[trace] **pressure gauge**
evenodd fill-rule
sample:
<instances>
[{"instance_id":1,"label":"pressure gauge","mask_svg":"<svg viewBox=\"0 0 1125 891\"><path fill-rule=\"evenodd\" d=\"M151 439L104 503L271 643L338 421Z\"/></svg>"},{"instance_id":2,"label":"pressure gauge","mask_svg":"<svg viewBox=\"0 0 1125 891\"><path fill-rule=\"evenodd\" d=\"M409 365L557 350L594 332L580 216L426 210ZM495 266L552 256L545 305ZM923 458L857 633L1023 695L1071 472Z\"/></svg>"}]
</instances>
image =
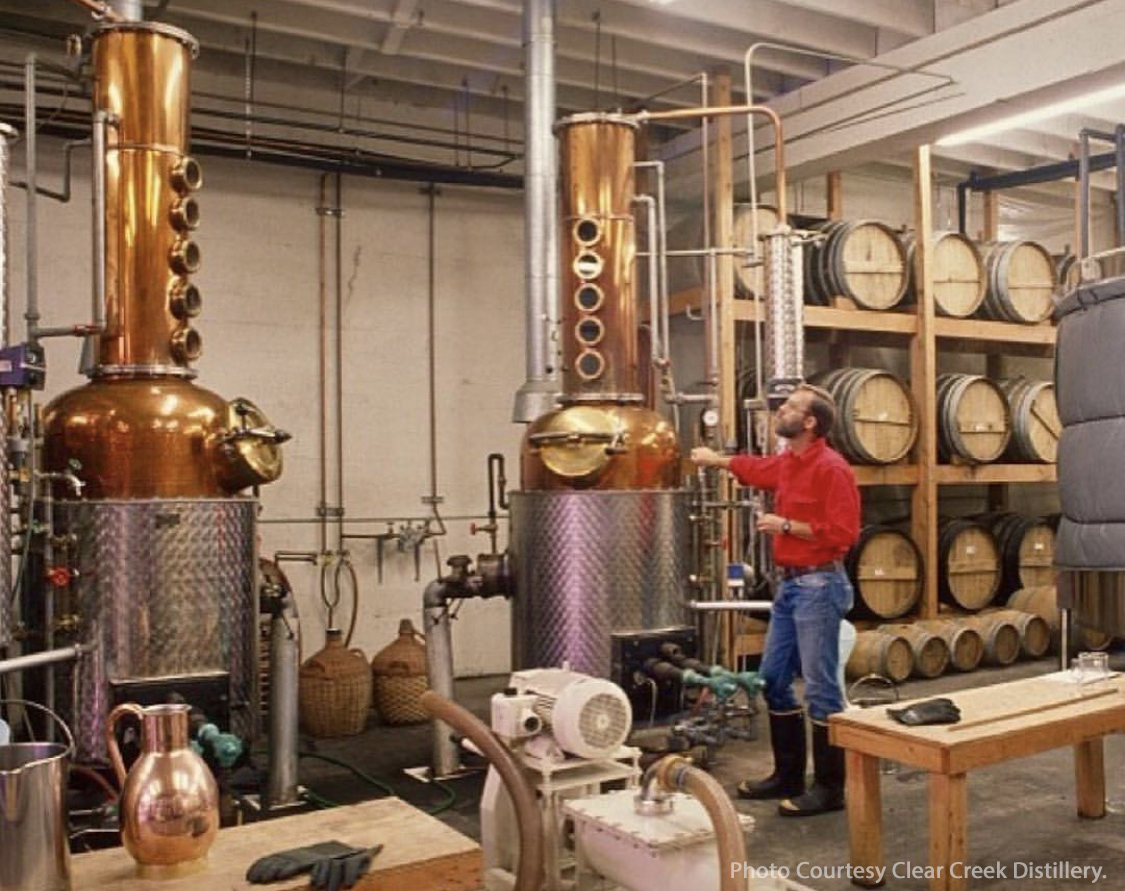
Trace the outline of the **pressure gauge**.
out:
<instances>
[{"instance_id":1,"label":"pressure gauge","mask_svg":"<svg viewBox=\"0 0 1125 891\"><path fill-rule=\"evenodd\" d=\"M701 414L701 422L703 426L709 428L718 426L719 422L719 412L713 408L708 408Z\"/></svg>"}]
</instances>

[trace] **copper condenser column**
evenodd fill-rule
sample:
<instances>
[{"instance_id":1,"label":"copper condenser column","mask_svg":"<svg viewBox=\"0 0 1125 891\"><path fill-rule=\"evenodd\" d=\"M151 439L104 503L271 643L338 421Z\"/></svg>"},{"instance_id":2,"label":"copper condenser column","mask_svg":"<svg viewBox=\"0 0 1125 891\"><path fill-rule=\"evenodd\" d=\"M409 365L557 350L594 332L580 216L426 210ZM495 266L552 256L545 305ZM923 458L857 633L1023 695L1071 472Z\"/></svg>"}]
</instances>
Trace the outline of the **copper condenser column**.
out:
<instances>
[{"instance_id":1,"label":"copper condenser column","mask_svg":"<svg viewBox=\"0 0 1125 891\"><path fill-rule=\"evenodd\" d=\"M634 180L635 122L610 114L586 114L565 119L556 126L560 144L561 216L562 406L530 424L521 447L521 491L511 494L512 552L518 582L513 616L515 668L563 665L595 676L612 677L615 637L684 626L684 589L688 573L688 499L679 489L680 455L673 426L646 405L638 387L635 267Z\"/></svg>"},{"instance_id":2,"label":"copper condenser column","mask_svg":"<svg viewBox=\"0 0 1125 891\"><path fill-rule=\"evenodd\" d=\"M76 668L77 707L70 719L82 758L104 760L104 726L109 710L119 702L155 703L178 692L220 726L251 739L257 730L256 499L237 494L245 488L277 479L281 471L280 441L284 439L247 400L229 401L192 383L202 343L192 323L202 304L191 277L202 261L193 234L201 218L195 195L202 183L201 167L187 154L191 64L199 47L187 32L156 23L130 22L103 26L92 34L94 121L105 120L105 152L101 164L105 185L105 330L97 339L97 359L88 384L57 397L44 411L44 464L48 473L72 472L85 486L79 499L73 490L58 488L55 515L75 543L70 554L56 555L77 570L69 592L74 614L58 632L98 646L94 656Z\"/></svg>"}]
</instances>

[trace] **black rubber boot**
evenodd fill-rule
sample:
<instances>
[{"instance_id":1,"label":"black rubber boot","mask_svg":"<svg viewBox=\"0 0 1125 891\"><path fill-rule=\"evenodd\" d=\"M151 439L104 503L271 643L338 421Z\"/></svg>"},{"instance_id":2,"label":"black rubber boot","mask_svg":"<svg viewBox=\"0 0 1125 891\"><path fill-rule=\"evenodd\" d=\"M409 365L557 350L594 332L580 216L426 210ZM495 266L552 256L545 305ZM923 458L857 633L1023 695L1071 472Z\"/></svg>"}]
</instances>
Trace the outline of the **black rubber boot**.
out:
<instances>
[{"instance_id":1,"label":"black rubber boot","mask_svg":"<svg viewBox=\"0 0 1125 891\"><path fill-rule=\"evenodd\" d=\"M814 771L814 784L808 791L794 798L786 798L779 803L779 813L783 816L801 817L841 810L845 807L844 786L845 773L844 750L829 744L827 724L813 721L812 728Z\"/></svg>"},{"instance_id":2,"label":"black rubber boot","mask_svg":"<svg viewBox=\"0 0 1125 891\"><path fill-rule=\"evenodd\" d=\"M769 712L771 743L775 764L773 772L766 779L759 781L743 781L736 787L740 798L757 800L786 798L801 795L805 789L805 774L807 755L804 714L801 709L788 712Z\"/></svg>"}]
</instances>

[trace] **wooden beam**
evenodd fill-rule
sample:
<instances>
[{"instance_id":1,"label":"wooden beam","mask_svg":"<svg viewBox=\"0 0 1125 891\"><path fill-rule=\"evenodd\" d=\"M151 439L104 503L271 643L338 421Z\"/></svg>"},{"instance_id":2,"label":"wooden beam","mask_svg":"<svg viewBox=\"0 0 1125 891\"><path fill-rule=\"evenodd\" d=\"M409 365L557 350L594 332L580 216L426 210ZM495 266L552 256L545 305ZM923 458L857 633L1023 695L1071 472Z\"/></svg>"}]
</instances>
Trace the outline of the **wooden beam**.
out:
<instances>
[{"instance_id":1,"label":"wooden beam","mask_svg":"<svg viewBox=\"0 0 1125 891\"><path fill-rule=\"evenodd\" d=\"M843 219L842 177L839 171L831 171L826 176L826 216L831 221L838 221Z\"/></svg>"},{"instance_id":2,"label":"wooden beam","mask_svg":"<svg viewBox=\"0 0 1125 891\"><path fill-rule=\"evenodd\" d=\"M934 335L934 317L932 252L933 238L932 211L932 182L929 146L916 149L914 167L915 230L917 234L915 257L915 271L917 286L917 333L912 341L910 352L911 390L918 410L919 428L913 459L918 468L919 478L912 494L911 529L913 540L924 555L924 580L920 617L931 618L937 615L938 584L937 579L937 490L935 474L937 459L936 414L936 343Z\"/></svg>"}]
</instances>

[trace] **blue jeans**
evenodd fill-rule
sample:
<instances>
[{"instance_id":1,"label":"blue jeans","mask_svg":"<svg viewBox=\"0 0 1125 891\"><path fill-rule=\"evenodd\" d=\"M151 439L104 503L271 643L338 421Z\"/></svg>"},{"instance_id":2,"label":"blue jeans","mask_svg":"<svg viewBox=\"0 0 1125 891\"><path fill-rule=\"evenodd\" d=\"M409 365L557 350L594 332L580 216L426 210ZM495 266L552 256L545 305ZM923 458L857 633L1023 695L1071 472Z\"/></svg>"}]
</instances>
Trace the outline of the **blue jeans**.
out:
<instances>
[{"instance_id":1,"label":"blue jeans","mask_svg":"<svg viewBox=\"0 0 1125 891\"><path fill-rule=\"evenodd\" d=\"M844 698L838 679L840 623L854 603L854 590L844 571L813 572L781 581L774 601L768 628L764 652L759 671L765 683L764 695L770 711L782 712L796 710L798 705L793 689L793 680L799 671L804 677L806 710L813 720L824 722L829 715L844 710Z\"/></svg>"}]
</instances>

